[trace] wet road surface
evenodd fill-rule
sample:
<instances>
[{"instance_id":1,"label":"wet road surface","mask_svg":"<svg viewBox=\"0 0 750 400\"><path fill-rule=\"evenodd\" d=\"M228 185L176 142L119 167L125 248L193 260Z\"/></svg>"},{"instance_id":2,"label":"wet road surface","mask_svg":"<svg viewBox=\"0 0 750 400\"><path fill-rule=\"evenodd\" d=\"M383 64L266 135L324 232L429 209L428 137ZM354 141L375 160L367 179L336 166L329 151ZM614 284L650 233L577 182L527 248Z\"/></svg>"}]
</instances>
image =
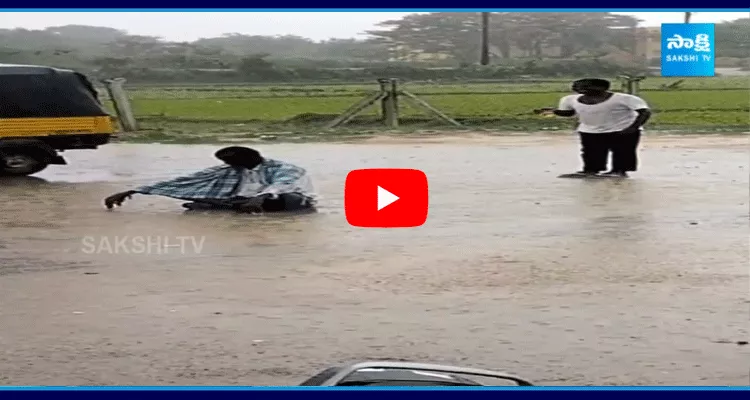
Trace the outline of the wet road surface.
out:
<instances>
[{"instance_id":1,"label":"wet road surface","mask_svg":"<svg viewBox=\"0 0 750 400\"><path fill-rule=\"evenodd\" d=\"M296 384L326 365L352 360L389 358L449 363L506 370L545 385L748 385L750 347L735 344L748 338L748 162L745 139L650 139L642 155L643 171L624 181L557 180L554 176L577 169L577 148L572 139L496 139L434 143L394 143L259 145L264 154L308 167L323 198L319 214L283 218L183 213L179 201L139 195L110 213L102 208L101 199L111 193L215 164L211 155L218 146L110 145L95 151L69 152L69 166L53 166L33 179L4 181L0 197L4 209L0 222L0 384L99 385L235 385ZM401 230L371 230L348 227L343 214L343 182L348 170L373 167L421 168L431 180L430 215L424 227Z\"/></svg>"}]
</instances>

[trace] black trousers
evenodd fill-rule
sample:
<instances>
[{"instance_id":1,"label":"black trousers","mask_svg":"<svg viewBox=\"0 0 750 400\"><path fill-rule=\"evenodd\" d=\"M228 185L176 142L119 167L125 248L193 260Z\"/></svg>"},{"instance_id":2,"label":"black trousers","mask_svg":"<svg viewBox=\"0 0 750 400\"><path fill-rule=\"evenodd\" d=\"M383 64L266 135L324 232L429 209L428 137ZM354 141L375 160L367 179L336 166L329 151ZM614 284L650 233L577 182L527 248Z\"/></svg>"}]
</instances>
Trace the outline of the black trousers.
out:
<instances>
[{"instance_id":1,"label":"black trousers","mask_svg":"<svg viewBox=\"0 0 750 400\"><path fill-rule=\"evenodd\" d=\"M314 211L315 207L305 196L292 193L279 195L276 199L265 199L261 207L262 211L267 212L291 212ZM238 208L246 199L238 198L227 201L211 201L205 200L182 204L184 207L190 210L238 210Z\"/></svg>"},{"instance_id":2,"label":"black trousers","mask_svg":"<svg viewBox=\"0 0 750 400\"><path fill-rule=\"evenodd\" d=\"M306 198L300 195L291 193L292 194L281 194L275 199L266 199L263 201L262 208L264 212L292 212L308 210L313 208L313 205L308 202Z\"/></svg>"},{"instance_id":3,"label":"black trousers","mask_svg":"<svg viewBox=\"0 0 750 400\"><path fill-rule=\"evenodd\" d=\"M640 141L641 133L639 129L638 131L625 133L620 132L604 133L591 133L579 132L581 143L581 156L583 163L583 172L597 172L606 171L610 151L612 154L612 166L611 170L617 172L628 172L637 170L638 163L637 150Z\"/></svg>"}]
</instances>

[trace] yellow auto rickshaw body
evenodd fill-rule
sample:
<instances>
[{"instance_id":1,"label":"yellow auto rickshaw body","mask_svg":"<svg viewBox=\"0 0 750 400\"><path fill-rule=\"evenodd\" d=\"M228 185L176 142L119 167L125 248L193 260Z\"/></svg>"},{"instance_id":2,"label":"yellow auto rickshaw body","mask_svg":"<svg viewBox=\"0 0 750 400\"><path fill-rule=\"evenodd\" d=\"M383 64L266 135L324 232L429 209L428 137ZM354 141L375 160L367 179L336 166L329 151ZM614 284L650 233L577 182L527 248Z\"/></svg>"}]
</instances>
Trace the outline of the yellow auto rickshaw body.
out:
<instances>
[{"instance_id":1,"label":"yellow auto rickshaw body","mask_svg":"<svg viewBox=\"0 0 750 400\"><path fill-rule=\"evenodd\" d=\"M43 66L0 64L0 175L29 175L40 171L50 164L67 164L58 152L76 149L96 149L99 145L107 144L116 130L115 121L98 99L98 93L86 76L75 71Z\"/></svg>"}]
</instances>

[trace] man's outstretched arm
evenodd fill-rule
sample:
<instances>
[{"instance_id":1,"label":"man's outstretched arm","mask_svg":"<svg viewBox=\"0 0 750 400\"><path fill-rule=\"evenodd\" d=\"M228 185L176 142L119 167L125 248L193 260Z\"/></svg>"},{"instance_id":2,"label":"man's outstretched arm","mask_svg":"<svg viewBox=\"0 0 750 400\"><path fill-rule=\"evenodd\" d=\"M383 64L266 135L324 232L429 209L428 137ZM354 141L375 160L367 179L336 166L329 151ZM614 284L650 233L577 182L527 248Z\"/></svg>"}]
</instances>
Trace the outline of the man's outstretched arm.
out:
<instances>
[{"instance_id":1,"label":"man's outstretched arm","mask_svg":"<svg viewBox=\"0 0 750 400\"><path fill-rule=\"evenodd\" d=\"M104 200L105 206L109 209L120 205L134 194L157 195L183 200L194 201L198 200L205 201L220 200L230 198L234 192L241 179L240 173L233 167L220 165L208 168L189 175L140 187L111 195Z\"/></svg>"},{"instance_id":2,"label":"man's outstretched arm","mask_svg":"<svg viewBox=\"0 0 750 400\"><path fill-rule=\"evenodd\" d=\"M577 96L573 95L574 96L568 95L561 98L557 108L551 111L554 115L562 117L571 117L575 115L575 110L573 106L573 102L576 101Z\"/></svg>"},{"instance_id":3,"label":"man's outstretched arm","mask_svg":"<svg viewBox=\"0 0 750 400\"><path fill-rule=\"evenodd\" d=\"M132 195L139 192L135 190L128 190L128 191L117 193L105 198L104 202L107 209L111 209L115 206L121 206L123 202L127 199L132 197Z\"/></svg>"},{"instance_id":4,"label":"man's outstretched arm","mask_svg":"<svg viewBox=\"0 0 750 400\"><path fill-rule=\"evenodd\" d=\"M550 108L544 108L536 110L535 111L536 113L541 114L553 114L557 116L564 117L571 117L575 115L575 111L573 110L565 110L557 109L549 107Z\"/></svg>"},{"instance_id":5,"label":"man's outstretched arm","mask_svg":"<svg viewBox=\"0 0 750 400\"><path fill-rule=\"evenodd\" d=\"M574 109L571 104L571 101L573 101L573 96L566 96L561 99L559 104L557 108L553 108L549 107L540 109L535 111L538 113L547 115L552 114L562 117L571 117L576 114Z\"/></svg>"},{"instance_id":6,"label":"man's outstretched arm","mask_svg":"<svg viewBox=\"0 0 750 400\"><path fill-rule=\"evenodd\" d=\"M562 117L571 117L575 115L575 111L573 110L565 110L556 109L552 110L552 112L554 115Z\"/></svg>"}]
</instances>

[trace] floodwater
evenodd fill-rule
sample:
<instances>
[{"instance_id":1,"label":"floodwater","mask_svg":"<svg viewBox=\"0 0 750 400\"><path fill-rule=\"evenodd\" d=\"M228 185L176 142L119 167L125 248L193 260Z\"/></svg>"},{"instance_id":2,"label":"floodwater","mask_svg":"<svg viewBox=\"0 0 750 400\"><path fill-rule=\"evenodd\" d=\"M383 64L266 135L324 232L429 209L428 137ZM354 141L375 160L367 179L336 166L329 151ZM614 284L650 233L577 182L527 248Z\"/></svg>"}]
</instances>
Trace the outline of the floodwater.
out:
<instances>
[{"instance_id":1,"label":"floodwater","mask_svg":"<svg viewBox=\"0 0 750 400\"><path fill-rule=\"evenodd\" d=\"M547 385L748 385L750 360L748 341L748 158L745 138L647 138L642 155L643 171L624 181L556 180L556 175L578 169L577 148L573 138L549 138L371 142L352 144L279 144L258 146L267 155L308 167L323 198L320 214L279 218L222 214L184 214L179 201L139 195L112 212L103 209L100 199L114 192L212 165L216 146L110 145L95 151L69 152L69 166L53 166L33 178L3 182L0 199L4 207L0 222L0 384L97 385L294 385L331 363L367 359L399 359L501 369ZM413 229L359 229L348 226L343 215L343 182L348 170L374 167L422 168L431 182L430 214L426 225Z\"/></svg>"}]
</instances>

